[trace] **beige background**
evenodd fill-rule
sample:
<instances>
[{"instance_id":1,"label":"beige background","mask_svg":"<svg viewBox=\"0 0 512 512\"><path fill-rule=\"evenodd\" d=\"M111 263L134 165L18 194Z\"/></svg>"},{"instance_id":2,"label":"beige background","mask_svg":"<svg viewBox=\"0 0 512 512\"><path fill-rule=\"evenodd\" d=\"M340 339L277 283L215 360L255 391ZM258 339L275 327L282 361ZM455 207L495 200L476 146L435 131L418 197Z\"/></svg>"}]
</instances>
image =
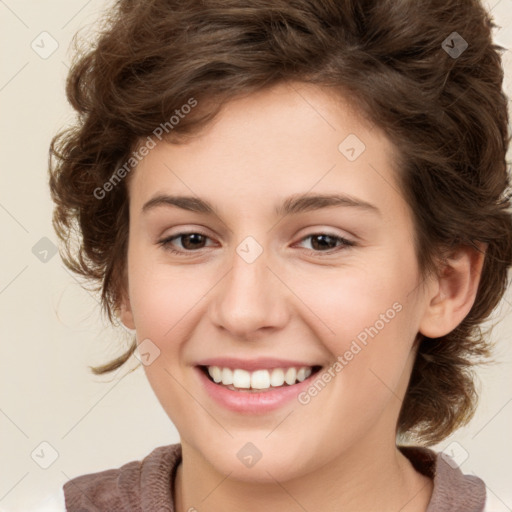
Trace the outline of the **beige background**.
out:
<instances>
[{"instance_id":1,"label":"beige background","mask_svg":"<svg viewBox=\"0 0 512 512\"><path fill-rule=\"evenodd\" d=\"M1 434L0 509L22 510L56 490L70 478L89 472L107 469L144 456L157 446L178 442L180 437L154 396L141 367L129 375L127 369L109 377L99 378L88 372L87 365L103 362L118 352L125 330L114 330L101 320L97 298L81 288L77 281L63 266L58 256L48 252L46 263L35 256L56 241L51 225L52 206L47 186L47 151L51 136L73 118L64 96L64 82L70 57L69 47L72 36L79 29L88 31L107 2L95 0L58 0L46 1L0 0L0 45L2 52L0 75L0 130L1 150L0 223L1 234L0 271L0 332L2 353L0 375L0 430ZM478 372L482 389L480 410L470 425L439 446L460 461L464 472L482 477L503 511L512 511L512 345L511 290L495 316L504 319L494 330L499 364ZM486 4L501 27L495 34L497 42L506 47L512 47L512 0L487 0ZM512 93L512 54L508 50L505 56L507 95ZM59 47L49 56L53 44Z\"/></svg>"}]
</instances>

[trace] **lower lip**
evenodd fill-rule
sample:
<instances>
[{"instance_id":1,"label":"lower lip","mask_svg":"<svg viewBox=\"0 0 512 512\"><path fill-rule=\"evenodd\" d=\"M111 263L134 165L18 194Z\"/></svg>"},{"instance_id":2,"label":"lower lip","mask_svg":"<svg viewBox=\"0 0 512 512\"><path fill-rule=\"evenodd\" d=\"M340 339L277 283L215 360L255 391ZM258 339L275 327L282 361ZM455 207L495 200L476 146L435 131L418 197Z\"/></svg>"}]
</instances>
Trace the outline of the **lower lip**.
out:
<instances>
[{"instance_id":1,"label":"lower lip","mask_svg":"<svg viewBox=\"0 0 512 512\"><path fill-rule=\"evenodd\" d=\"M233 391L224 386L216 384L209 379L199 367L195 367L204 386L209 396L220 405L232 411L240 413L253 414L264 413L278 409L295 398L310 385L312 380L320 372L316 372L303 381L290 386L285 386L260 392L255 392Z\"/></svg>"}]
</instances>

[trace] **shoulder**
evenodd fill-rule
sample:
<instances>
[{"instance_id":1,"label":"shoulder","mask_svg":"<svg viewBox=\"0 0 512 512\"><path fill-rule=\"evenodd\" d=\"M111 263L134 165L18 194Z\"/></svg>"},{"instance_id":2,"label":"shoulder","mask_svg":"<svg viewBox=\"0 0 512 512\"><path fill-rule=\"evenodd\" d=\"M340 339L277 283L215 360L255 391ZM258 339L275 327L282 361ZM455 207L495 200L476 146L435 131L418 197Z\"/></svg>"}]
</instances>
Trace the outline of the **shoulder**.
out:
<instances>
[{"instance_id":1,"label":"shoulder","mask_svg":"<svg viewBox=\"0 0 512 512\"><path fill-rule=\"evenodd\" d=\"M402 453L409 458L415 469L433 479L433 493L426 512L493 512L497 510L495 501L489 493L483 480L476 476L463 473L454 459L442 452L438 453L426 447L399 446Z\"/></svg>"},{"instance_id":2,"label":"shoulder","mask_svg":"<svg viewBox=\"0 0 512 512\"><path fill-rule=\"evenodd\" d=\"M98 510L140 510L142 502L153 501L157 504L167 504L172 503L171 486L175 471L181 460L181 446L180 443L156 448L142 460L128 462L120 467L83 475L73 478L63 485L63 489L67 511L83 510L92 505Z\"/></svg>"}]
</instances>

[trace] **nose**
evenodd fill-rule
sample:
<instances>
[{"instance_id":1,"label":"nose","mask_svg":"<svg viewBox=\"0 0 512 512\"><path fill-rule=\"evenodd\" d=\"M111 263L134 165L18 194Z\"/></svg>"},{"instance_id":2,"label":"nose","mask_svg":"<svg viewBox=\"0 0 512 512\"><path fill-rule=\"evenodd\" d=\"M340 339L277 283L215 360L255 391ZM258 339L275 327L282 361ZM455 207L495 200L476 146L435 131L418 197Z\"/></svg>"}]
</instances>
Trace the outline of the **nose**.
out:
<instances>
[{"instance_id":1,"label":"nose","mask_svg":"<svg viewBox=\"0 0 512 512\"><path fill-rule=\"evenodd\" d=\"M230 261L231 267L215 288L213 297L209 309L210 318L217 327L225 330L230 333L232 337L247 340L257 339L283 327L289 319L289 297L291 293L283 281L285 281L273 267L267 256L268 251L264 250L252 261L250 252L255 250L254 246L250 247L249 254L239 247L239 252L234 250Z\"/></svg>"}]
</instances>

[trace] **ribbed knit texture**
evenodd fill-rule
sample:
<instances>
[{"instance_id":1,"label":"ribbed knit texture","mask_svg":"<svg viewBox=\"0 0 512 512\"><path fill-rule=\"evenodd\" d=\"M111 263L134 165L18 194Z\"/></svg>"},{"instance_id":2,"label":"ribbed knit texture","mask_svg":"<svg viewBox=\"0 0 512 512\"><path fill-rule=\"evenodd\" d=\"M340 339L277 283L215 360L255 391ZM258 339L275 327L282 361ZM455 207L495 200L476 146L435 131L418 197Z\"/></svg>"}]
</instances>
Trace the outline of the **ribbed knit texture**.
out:
<instances>
[{"instance_id":1,"label":"ribbed knit texture","mask_svg":"<svg viewBox=\"0 0 512 512\"><path fill-rule=\"evenodd\" d=\"M141 461L132 461L119 468L80 476L69 481L63 486L67 511L84 512L174 512L174 505L171 493L171 483L174 479L176 470L181 460L181 443L173 445L158 447Z\"/></svg>"},{"instance_id":2,"label":"ribbed knit texture","mask_svg":"<svg viewBox=\"0 0 512 512\"><path fill-rule=\"evenodd\" d=\"M69 481L63 486L67 512L174 512L174 504L171 492L177 469L182 457L181 443L156 448L141 461L132 461L119 468L80 476ZM442 456L427 448L415 447L399 447L403 454L407 456L416 469L434 480L434 488L432 497L426 512L480 512L484 510L486 490L483 481L477 477L463 474L459 468L452 467Z\"/></svg>"},{"instance_id":3,"label":"ribbed knit texture","mask_svg":"<svg viewBox=\"0 0 512 512\"><path fill-rule=\"evenodd\" d=\"M434 480L433 493L426 512L483 512L486 499L486 488L484 482L476 476L464 475L459 468L455 466L453 460L449 458L444 459L441 453L437 453L429 449L420 447L399 447L401 451L411 462L418 471Z\"/></svg>"}]
</instances>

